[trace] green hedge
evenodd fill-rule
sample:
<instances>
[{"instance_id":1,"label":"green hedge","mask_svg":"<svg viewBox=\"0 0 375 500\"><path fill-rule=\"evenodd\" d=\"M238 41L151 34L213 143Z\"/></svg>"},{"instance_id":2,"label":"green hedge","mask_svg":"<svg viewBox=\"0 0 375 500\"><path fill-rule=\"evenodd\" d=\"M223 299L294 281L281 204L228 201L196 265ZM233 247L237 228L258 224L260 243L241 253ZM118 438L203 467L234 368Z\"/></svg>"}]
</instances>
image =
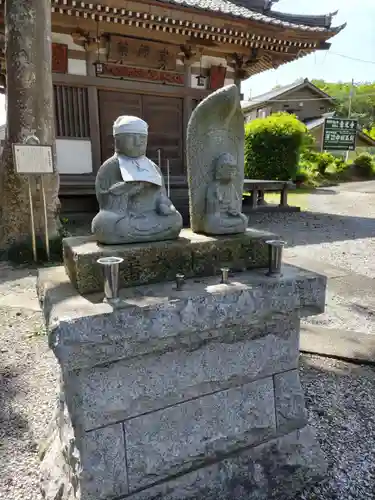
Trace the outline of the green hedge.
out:
<instances>
[{"instance_id":1,"label":"green hedge","mask_svg":"<svg viewBox=\"0 0 375 500\"><path fill-rule=\"evenodd\" d=\"M245 177L256 179L288 180L295 179L298 167L299 156L307 130L304 124L299 121L295 116L287 113L277 113L265 118L258 118L245 125Z\"/></svg>"},{"instance_id":2,"label":"green hedge","mask_svg":"<svg viewBox=\"0 0 375 500\"><path fill-rule=\"evenodd\" d=\"M368 153L363 153L359 155L354 159L353 164L356 169L358 173L364 177L371 177L374 175L375 169L375 157Z\"/></svg>"}]
</instances>

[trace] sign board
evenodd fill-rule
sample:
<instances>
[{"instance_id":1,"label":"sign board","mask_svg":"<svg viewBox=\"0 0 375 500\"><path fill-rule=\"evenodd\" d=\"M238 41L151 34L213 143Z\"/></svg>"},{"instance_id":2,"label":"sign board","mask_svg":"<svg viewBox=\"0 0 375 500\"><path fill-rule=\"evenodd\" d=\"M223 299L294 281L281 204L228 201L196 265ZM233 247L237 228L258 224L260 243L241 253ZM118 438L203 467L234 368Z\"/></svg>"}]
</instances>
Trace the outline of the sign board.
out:
<instances>
[{"instance_id":1,"label":"sign board","mask_svg":"<svg viewBox=\"0 0 375 500\"><path fill-rule=\"evenodd\" d=\"M112 64L100 64L100 71L97 66L97 76L104 76L116 78L125 78L139 80L144 80L152 82L167 83L171 85L184 85L184 74L170 71L131 67Z\"/></svg>"},{"instance_id":2,"label":"sign board","mask_svg":"<svg viewBox=\"0 0 375 500\"><path fill-rule=\"evenodd\" d=\"M109 62L114 62L118 64L123 64L170 71L176 70L177 57L180 50L178 46L170 45L158 42L128 38L119 36L111 36L108 58Z\"/></svg>"},{"instance_id":3,"label":"sign board","mask_svg":"<svg viewBox=\"0 0 375 500\"><path fill-rule=\"evenodd\" d=\"M357 120L353 119L333 118L326 118L325 121L323 135L323 150L332 151L354 151L356 147L357 128L358 124Z\"/></svg>"},{"instance_id":4,"label":"sign board","mask_svg":"<svg viewBox=\"0 0 375 500\"><path fill-rule=\"evenodd\" d=\"M18 174L46 174L53 173L53 162L52 147L45 145L13 144L13 148L16 170Z\"/></svg>"}]
</instances>

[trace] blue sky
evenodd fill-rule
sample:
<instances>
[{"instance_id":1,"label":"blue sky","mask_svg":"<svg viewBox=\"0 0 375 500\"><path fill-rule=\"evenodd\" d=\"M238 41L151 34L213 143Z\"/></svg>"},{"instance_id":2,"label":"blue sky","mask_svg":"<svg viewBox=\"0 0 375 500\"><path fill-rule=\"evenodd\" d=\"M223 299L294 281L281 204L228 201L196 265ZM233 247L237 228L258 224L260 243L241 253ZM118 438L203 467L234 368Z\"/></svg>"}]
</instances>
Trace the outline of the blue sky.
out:
<instances>
[{"instance_id":1,"label":"blue sky","mask_svg":"<svg viewBox=\"0 0 375 500\"><path fill-rule=\"evenodd\" d=\"M279 11L310 14L325 14L339 10L338 14L334 19L334 25L340 25L347 22L347 27L338 35L331 40L332 46L329 52L318 52L302 59L282 66L276 70L271 70L250 78L241 85L245 100L249 98L250 91L252 96L268 91L277 85L289 84L299 78L321 78L331 82L342 81L350 81L353 77L356 82L367 81L375 81L375 0L281 0L273 7ZM0 124L5 122L4 96L0 96ZM333 54L333 52L368 61L374 61L374 64L370 64L343 58Z\"/></svg>"},{"instance_id":2,"label":"blue sky","mask_svg":"<svg viewBox=\"0 0 375 500\"><path fill-rule=\"evenodd\" d=\"M329 52L316 53L291 63L283 65L276 70L271 70L250 78L242 84L242 91L246 100L251 92L252 97L265 92L278 85L288 84L300 78L321 78L331 82L342 81L350 81L353 77L356 82L365 81L375 81L375 0L281 0L274 5L274 9L285 12L312 14L325 14L339 10L338 15L334 19L334 25L340 25L346 22L347 26L344 30L331 40L332 45ZM374 62L374 64L368 64L347 59L334 55L331 51L348 56Z\"/></svg>"}]
</instances>

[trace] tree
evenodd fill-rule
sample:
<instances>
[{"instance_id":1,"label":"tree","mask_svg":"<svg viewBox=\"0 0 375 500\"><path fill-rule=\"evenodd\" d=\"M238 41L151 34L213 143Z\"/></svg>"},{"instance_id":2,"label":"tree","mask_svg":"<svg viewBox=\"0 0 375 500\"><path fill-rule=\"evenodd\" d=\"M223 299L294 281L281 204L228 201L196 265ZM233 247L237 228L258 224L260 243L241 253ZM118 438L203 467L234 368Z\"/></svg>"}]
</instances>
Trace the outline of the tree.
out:
<instances>
[{"instance_id":1,"label":"tree","mask_svg":"<svg viewBox=\"0 0 375 500\"><path fill-rule=\"evenodd\" d=\"M51 6L49 0L6 0L5 12L6 48L7 126L6 137L0 169L0 248L7 248L13 243L23 242L30 234L30 216L27 177L16 174L12 149L12 143L21 143L30 135L36 135L42 144L53 144L55 135L54 126L53 93L51 63ZM59 204L58 196L59 182L58 173L44 176L46 196L49 233L51 237L57 236L58 228L57 212ZM44 221L42 205L40 201L40 186L33 182L35 225L37 234L44 232Z\"/></svg>"},{"instance_id":2,"label":"tree","mask_svg":"<svg viewBox=\"0 0 375 500\"><path fill-rule=\"evenodd\" d=\"M364 128L370 129L375 123L375 83L368 83L356 84L352 90L352 83L330 83L323 80L314 80L311 82L329 95L335 99L335 110L338 116L343 117L347 117L349 112L350 93L353 92L352 94L351 117L358 119L360 125Z\"/></svg>"}]
</instances>

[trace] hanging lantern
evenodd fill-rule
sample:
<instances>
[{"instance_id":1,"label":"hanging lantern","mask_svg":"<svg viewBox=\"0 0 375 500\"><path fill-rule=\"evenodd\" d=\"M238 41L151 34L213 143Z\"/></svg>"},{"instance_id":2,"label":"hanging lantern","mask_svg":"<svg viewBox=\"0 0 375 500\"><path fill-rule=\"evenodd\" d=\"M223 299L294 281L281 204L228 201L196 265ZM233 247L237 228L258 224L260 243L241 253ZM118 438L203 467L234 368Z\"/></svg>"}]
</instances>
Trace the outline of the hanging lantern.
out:
<instances>
[{"instance_id":1,"label":"hanging lantern","mask_svg":"<svg viewBox=\"0 0 375 500\"><path fill-rule=\"evenodd\" d=\"M103 72L103 65L101 61L100 60L100 45L99 26L99 22L97 22L97 32L96 36L97 42L97 60L94 64L96 75L101 75Z\"/></svg>"},{"instance_id":2,"label":"hanging lantern","mask_svg":"<svg viewBox=\"0 0 375 500\"><path fill-rule=\"evenodd\" d=\"M99 75L103 73L103 64L101 62L97 61L94 64L96 75Z\"/></svg>"},{"instance_id":3,"label":"hanging lantern","mask_svg":"<svg viewBox=\"0 0 375 500\"><path fill-rule=\"evenodd\" d=\"M205 83L206 77L200 74L196 77L197 81L197 86L200 87L205 87Z\"/></svg>"},{"instance_id":4,"label":"hanging lantern","mask_svg":"<svg viewBox=\"0 0 375 500\"><path fill-rule=\"evenodd\" d=\"M206 85L206 78L202 73L202 57L201 55L200 64L200 72L198 76L196 76L197 82L197 86L200 87L205 87Z\"/></svg>"}]
</instances>

